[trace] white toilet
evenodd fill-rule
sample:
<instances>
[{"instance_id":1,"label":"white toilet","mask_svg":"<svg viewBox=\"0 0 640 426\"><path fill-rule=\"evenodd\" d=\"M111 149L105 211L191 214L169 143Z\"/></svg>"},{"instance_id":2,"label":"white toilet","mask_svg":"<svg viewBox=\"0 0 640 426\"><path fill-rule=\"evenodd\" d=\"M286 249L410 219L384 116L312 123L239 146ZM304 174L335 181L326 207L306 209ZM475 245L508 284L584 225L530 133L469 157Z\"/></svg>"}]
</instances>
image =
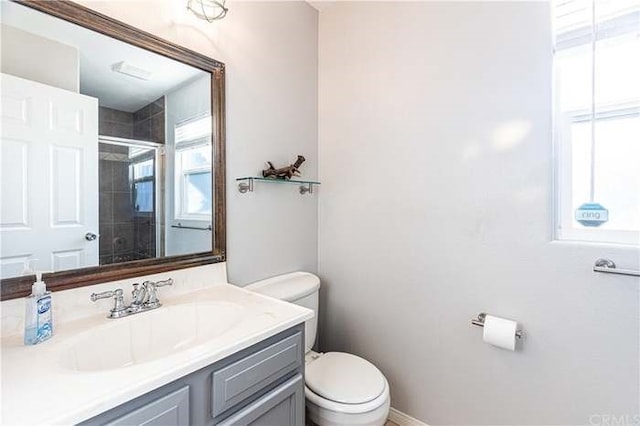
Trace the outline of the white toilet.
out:
<instances>
[{"instance_id":1,"label":"white toilet","mask_svg":"<svg viewBox=\"0 0 640 426\"><path fill-rule=\"evenodd\" d=\"M244 288L269 296L297 304L314 310L316 316L305 324L306 341L305 346L305 393L308 418L319 426L366 426L383 426L387 418L390 405L390 394L388 382L382 373L371 363L354 355L338 352L316 353L311 350L316 338L320 280L313 274L302 272L294 272L254 283Z\"/></svg>"}]
</instances>

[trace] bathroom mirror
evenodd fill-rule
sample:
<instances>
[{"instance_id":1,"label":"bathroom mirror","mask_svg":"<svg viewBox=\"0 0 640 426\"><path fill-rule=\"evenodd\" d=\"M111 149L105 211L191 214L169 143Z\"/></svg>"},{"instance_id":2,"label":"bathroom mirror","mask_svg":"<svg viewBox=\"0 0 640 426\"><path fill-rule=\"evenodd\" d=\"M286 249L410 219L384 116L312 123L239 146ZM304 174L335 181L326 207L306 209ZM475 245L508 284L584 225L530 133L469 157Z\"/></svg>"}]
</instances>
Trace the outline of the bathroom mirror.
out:
<instances>
[{"instance_id":1,"label":"bathroom mirror","mask_svg":"<svg viewBox=\"0 0 640 426\"><path fill-rule=\"evenodd\" d=\"M69 1L2 1L2 124L0 132L1 161L0 270L2 300L28 295L33 278L28 270L44 271L49 290L58 290L211 263L225 260L224 125L224 64L166 41Z\"/></svg>"}]
</instances>

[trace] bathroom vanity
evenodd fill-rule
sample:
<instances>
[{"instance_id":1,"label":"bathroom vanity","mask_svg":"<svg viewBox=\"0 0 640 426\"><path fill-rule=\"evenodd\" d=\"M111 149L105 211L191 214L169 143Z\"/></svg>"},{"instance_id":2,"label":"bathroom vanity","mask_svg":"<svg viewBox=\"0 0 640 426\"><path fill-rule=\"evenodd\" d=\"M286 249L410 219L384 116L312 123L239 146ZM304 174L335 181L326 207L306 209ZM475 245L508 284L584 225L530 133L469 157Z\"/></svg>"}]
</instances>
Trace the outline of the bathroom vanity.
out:
<instances>
[{"instance_id":1,"label":"bathroom vanity","mask_svg":"<svg viewBox=\"0 0 640 426\"><path fill-rule=\"evenodd\" d=\"M145 425L158 423L166 426L193 425L237 425L294 426L304 424L304 326L296 326L213 364L86 421L81 425Z\"/></svg>"},{"instance_id":2,"label":"bathroom vanity","mask_svg":"<svg viewBox=\"0 0 640 426\"><path fill-rule=\"evenodd\" d=\"M19 321L23 315L24 301L19 299L3 302L2 377L2 410L0 422L5 425L74 424L140 425L145 424L181 425L304 425L304 322L314 315L311 310L257 294L227 283L224 263L171 272L175 285L160 294L161 308L119 319L107 319L112 300L89 301L90 293L121 287L127 293L133 288L130 281L103 284L54 293L54 337L47 342L28 347L23 345ZM165 274L148 277L152 279L168 278Z\"/></svg>"}]
</instances>

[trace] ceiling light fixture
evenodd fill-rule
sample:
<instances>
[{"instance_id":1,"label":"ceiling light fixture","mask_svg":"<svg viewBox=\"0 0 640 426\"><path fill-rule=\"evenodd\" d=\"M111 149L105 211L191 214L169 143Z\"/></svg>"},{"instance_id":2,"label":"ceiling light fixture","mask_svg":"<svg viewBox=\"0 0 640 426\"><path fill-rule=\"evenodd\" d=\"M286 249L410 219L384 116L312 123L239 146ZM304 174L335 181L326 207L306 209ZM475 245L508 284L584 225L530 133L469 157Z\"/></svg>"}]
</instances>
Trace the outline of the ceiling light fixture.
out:
<instances>
[{"instance_id":1,"label":"ceiling light fixture","mask_svg":"<svg viewBox=\"0 0 640 426\"><path fill-rule=\"evenodd\" d=\"M112 70L125 75L143 80L148 80L152 77L152 72L132 65L124 61L116 63L112 66Z\"/></svg>"},{"instance_id":2,"label":"ceiling light fixture","mask_svg":"<svg viewBox=\"0 0 640 426\"><path fill-rule=\"evenodd\" d=\"M211 22L224 18L228 12L228 8L225 7L226 0L188 0L186 8L199 18Z\"/></svg>"}]
</instances>

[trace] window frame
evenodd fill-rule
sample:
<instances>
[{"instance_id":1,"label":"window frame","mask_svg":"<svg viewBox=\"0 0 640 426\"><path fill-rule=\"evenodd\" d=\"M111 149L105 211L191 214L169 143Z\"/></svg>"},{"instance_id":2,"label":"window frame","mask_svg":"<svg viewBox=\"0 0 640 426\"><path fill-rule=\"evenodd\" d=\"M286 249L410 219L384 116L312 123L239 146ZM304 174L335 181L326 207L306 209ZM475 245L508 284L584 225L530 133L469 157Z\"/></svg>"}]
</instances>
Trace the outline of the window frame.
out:
<instances>
[{"instance_id":1,"label":"window frame","mask_svg":"<svg viewBox=\"0 0 640 426\"><path fill-rule=\"evenodd\" d=\"M184 140L178 141L177 134L180 127L195 123L203 119L212 120L211 114L199 114L176 123L174 127L174 138L175 142L173 158L174 162L174 195L173 200L174 220L205 222L210 225L213 217L213 204L210 212L206 214L196 214L187 212L186 188L187 184L187 175L208 172L213 176L213 158L210 158L209 165L190 169L186 173L183 164L182 153L189 150L207 147L211 148L212 138L212 134L208 132L204 134L197 134L190 138ZM211 191L212 200L214 197L215 188L212 184Z\"/></svg>"},{"instance_id":2,"label":"window frame","mask_svg":"<svg viewBox=\"0 0 640 426\"><path fill-rule=\"evenodd\" d=\"M583 109L564 113L561 120L559 113L555 116L557 121L555 143L557 148L556 161L557 176L556 193L557 206L556 213L555 239L561 241L600 243L628 245L640 245L640 231L628 230L612 230L600 228L580 227L575 226L575 221L572 208L573 185L572 152L572 142L569 136L571 126L576 123L591 121L590 113L586 117ZM596 114L596 121L634 116L640 117L640 103L635 107L623 107L602 111Z\"/></svg>"},{"instance_id":3,"label":"window frame","mask_svg":"<svg viewBox=\"0 0 640 426\"><path fill-rule=\"evenodd\" d=\"M554 233L553 237L555 241L640 246L640 230L613 230L600 228L578 227L574 218L573 201L573 175L572 162L573 156L571 135L571 126L577 123L591 122L592 114L589 108L560 112L556 97L558 81L554 78L553 83L554 101L553 126L554 174L554 198L555 202ZM637 25L631 25L634 19L640 19L640 11L633 10L598 23L599 33L596 40L600 41L636 32L640 33ZM604 120L633 117L640 117L640 100L633 100L601 105L596 105L596 112L593 118L596 123ZM562 51L578 47L590 43L591 25L583 25L569 30L557 36L553 56L553 67Z\"/></svg>"}]
</instances>

